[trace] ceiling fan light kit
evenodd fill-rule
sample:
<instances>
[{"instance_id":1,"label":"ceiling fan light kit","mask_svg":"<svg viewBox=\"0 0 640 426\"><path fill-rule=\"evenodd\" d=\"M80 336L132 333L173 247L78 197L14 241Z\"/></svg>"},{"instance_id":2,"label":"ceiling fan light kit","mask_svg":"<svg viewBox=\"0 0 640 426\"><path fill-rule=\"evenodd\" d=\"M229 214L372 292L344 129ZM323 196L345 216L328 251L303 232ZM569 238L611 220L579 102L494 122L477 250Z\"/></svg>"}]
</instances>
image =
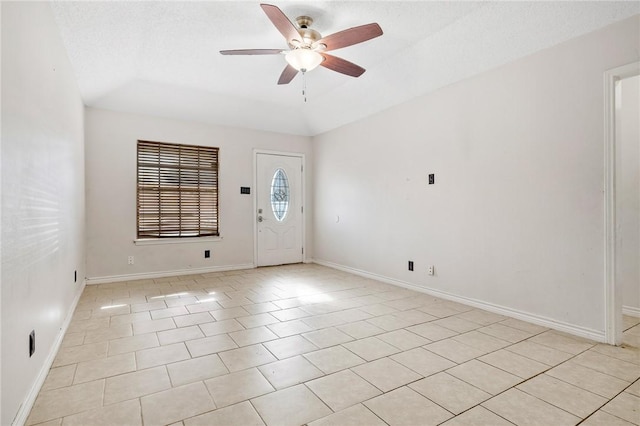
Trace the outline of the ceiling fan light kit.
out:
<instances>
[{"instance_id":1,"label":"ceiling fan light kit","mask_svg":"<svg viewBox=\"0 0 640 426\"><path fill-rule=\"evenodd\" d=\"M293 24L277 6L262 3L260 6L277 29L285 38L290 50L282 49L249 49L227 50L219 51L224 55L265 55L285 53L286 66L278 80L278 84L289 84L299 72L305 73L314 69L319 66L353 77L358 77L364 73L365 69L355 64L326 52L354 45L382 35L382 30L377 23L373 23L347 29L324 37L316 30L309 28L313 21L312 17L300 16L295 20L297 25Z\"/></svg>"},{"instance_id":2,"label":"ceiling fan light kit","mask_svg":"<svg viewBox=\"0 0 640 426\"><path fill-rule=\"evenodd\" d=\"M297 70L304 73L314 69L322 63L324 59L320 53L309 48L301 47L302 48L297 48L286 53L285 58L288 64Z\"/></svg>"}]
</instances>

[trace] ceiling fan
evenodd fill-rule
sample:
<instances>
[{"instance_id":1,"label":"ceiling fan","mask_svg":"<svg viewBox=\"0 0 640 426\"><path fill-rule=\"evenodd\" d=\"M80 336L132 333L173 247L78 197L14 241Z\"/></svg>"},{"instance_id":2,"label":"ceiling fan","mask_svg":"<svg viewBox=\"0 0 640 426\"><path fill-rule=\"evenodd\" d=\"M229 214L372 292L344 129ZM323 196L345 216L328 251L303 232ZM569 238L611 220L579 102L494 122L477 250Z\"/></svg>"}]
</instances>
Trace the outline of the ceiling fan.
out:
<instances>
[{"instance_id":1,"label":"ceiling fan","mask_svg":"<svg viewBox=\"0 0 640 426\"><path fill-rule=\"evenodd\" d=\"M219 52L224 55L262 55L285 54L287 65L280 76L277 84L288 84L300 72L304 73L313 69L319 65L329 69L349 76L358 77L364 73L365 69L351 62L327 53L326 52L354 45L382 35L382 30L376 22L347 29L324 37L317 31L310 28L314 20L307 16L299 16L296 20L296 27L277 6L262 3L260 6L274 25L286 39L290 49L251 49L223 50Z\"/></svg>"}]
</instances>

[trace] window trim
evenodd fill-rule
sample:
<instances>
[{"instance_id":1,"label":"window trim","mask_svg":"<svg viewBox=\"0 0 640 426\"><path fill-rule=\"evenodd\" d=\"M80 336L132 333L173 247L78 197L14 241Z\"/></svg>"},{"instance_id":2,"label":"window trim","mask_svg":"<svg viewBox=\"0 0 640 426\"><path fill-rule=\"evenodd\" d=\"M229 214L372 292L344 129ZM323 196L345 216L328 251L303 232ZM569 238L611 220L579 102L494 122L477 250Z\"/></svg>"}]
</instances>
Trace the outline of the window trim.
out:
<instances>
[{"instance_id":1,"label":"window trim","mask_svg":"<svg viewBox=\"0 0 640 426\"><path fill-rule=\"evenodd\" d=\"M173 244L201 243L219 242L223 240L223 236L204 236L202 237L180 237L174 238L170 237L152 238L137 238L133 240L133 243L138 246L154 245Z\"/></svg>"}]
</instances>

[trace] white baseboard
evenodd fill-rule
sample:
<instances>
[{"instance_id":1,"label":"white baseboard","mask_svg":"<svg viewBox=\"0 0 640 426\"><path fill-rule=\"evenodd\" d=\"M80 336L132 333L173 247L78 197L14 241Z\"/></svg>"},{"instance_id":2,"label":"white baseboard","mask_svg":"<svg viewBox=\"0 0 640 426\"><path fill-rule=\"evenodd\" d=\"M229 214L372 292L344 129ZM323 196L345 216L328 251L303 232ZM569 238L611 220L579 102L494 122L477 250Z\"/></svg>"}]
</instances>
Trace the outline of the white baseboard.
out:
<instances>
[{"instance_id":1,"label":"white baseboard","mask_svg":"<svg viewBox=\"0 0 640 426\"><path fill-rule=\"evenodd\" d=\"M81 287L78 291L68 311L65 319L61 326L47 357L30 390L27 395L26 399L20 407L11 425L25 425L32 408L59 350L76 308L87 282L83 281Z\"/></svg>"},{"instance_id":2,"label":"white baseboard","mask_svg":"<svg viewBox=\"0 0 640 426\"><path fill-rule=\"evenodd\" d=\"M117 275L97 277L88 277L86 280L87 285L91 285L116 282L129 281L144 279L162 278L164 277L188 275L236 270L248 269L252 269L256 267L254 264L239 264L237 265L229 265L201 268L192 268L188 269L164 271L145 273L140 273Z\"/></svg>"},{"instance_id":3,"label":"white baseboard","mask_svg":"<svg viewBox=\"0 0 640 426\"><path fill-rule=\"evenodd\" d=\"M595 330L570 324L529 313L475 299L465 297L430 288L420 286L392 278L323 260L319 259L314 259L315 263L361 276L438 297L444 299L464 304L502 315L521 320L581 337L601 342L605 342L605 335L604 331Z\"/></svg>"},{"instance_id":4,"label":"white baseboard","mask_svg":"<svg viewBox=\"0 0 640 426\"><path fill-rule=\"evenodd\" d=\"M623 314L635 317L639 317L640 319L640 308L628 306L623 306Z\"/></svg>"}]
</instances>

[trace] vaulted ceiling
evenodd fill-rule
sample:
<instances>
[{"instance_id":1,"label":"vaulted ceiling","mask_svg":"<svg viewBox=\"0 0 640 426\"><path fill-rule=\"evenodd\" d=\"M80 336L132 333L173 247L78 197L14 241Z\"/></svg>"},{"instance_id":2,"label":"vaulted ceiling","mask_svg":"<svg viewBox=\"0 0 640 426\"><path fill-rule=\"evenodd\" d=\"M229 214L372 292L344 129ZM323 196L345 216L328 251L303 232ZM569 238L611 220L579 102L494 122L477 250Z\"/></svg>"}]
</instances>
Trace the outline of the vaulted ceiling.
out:
<instances>
[{"instance_id":1,"label":"vaulted ceiling","mask_svg":"<svg viewBox=\"0 0 640 426\"><path fill-rule=\"evenodd\" d=\"M351 27L377 21L384 32L383 37L331 52L368 70L359 78L349 77L320 67L306 74L307 102L302 95L303 80L300 74L289 85L276 85L278 78L286 63L283 55L257 56L221 56L219 50L246 48L287 48L285 40L255 1L149 2L79 2L53 1L52 7L77 78L81 94L87 106L263 130L314 136L460 80L605 26L640 12L640 2L442 2L420 1L282 1L274 2L293 22L300 14L314 18L313 27L324 36Z\"/></svg>"}]
</instances>

